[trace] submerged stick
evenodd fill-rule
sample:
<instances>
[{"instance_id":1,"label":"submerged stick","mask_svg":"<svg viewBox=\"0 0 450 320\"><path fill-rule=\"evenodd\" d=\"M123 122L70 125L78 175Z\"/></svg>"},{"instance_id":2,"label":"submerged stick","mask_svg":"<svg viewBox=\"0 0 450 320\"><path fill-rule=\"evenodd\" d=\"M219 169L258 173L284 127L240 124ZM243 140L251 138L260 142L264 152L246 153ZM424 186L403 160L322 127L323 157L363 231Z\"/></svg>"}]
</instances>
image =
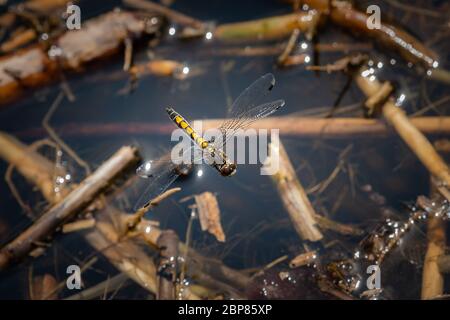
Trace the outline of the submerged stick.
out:
<instances>
[{"instance_id":1,"label":"submerged stick","mask_svg":"<svg viewBox=\"0 0 450 320\"><path fill-rule=\"evenodd\" d=\"M349 1L321 0L302 0L303 3L325 14L330 18L332 22L352 32L365 35L378 41L383 45L396 51L406 60L413 63L419 63L427 69L437 67L437 54L422 44L419 40L400 28L382 21L380 28L369 29L368 24L369 17L366 13L356 10Z\"/></svg>"},{"instance_id":2,"label":"submerged stick","mask_svg":"<svg viewBox=\"0 0 450 320\"><path fill-rule=\"evenodd\" d=\"M110 292L115 290L128 280L128 275L124 273L120 273L96 285L86 289L69 297L65 298L65 300L88 300L96 298L102 295L105 295Z\"/></svg>"},{"instance_id":3,"label":"submerged stick","mask_svg":"<svg viewBox=\"0 0 450 320\"><path fill-rule=\"evenodd\" d=\"M427 231L428 245L425 257L423 269L421 299L430 299L443 294L444 286L444 277L440 269L438 262L438 258L445 253L446 242L445 229L445 223L442 218L430 217L428 221L428 227Z\"/></svg>"},{"instance_id":4,"label":"submerged stick","mask_svg":"<svg viewBox=\"0 0 450 320\"><path fill-rule=\"evenodd\" d=\"M436 151L433 146L414 124L401 108L397 107L392 99L388 99L382 107L382 113L384 117L393 127L399 135L415 154L422 163L434 177L438 178L446 187L450 186L450 171L447 165ZM382 87L382 83L376 79L370 79L361 75L361 72L357 72L356 76L356 82L360 88L368 98L378 94Z\"/></svg>"},{"instance_id":5,"label":"submerged stick","mask_svg":"<svg viewBox=\"0 0 450 320\"><path fill-rule=\"evenodd\" d=\"M195 28L201 29L204 25L202 21L196 19L176 11L169 8L165 6L146 0L123 0L124 4L130 7L147 11L147 12L156 13L166 16L171 22L177 23L181 25L188 26Z\"/></svg>"},{"instance_id":6,"label":"submerged stick","mask_svg":"<svg viewBox=\"0 0 450 320\"><path fill-rule=\"evenodd\" d=\"M89 176L79 185L73 190L61 201L44 214L30 227L0 250L0 270L5 268L11 263L23 257L36 247L36 243L45 241L56 229L66 221L73 217L90 204L101 191L104 190L117 174L132 164L136 161L136 149L129 147L122 147L119 151L99 167L93 174Z\"/></svg>"},{"instance_id":7,"label":"submerged stick","mask_svg":"<svg viewBox=\"0 0 450 320\"><path fill-rule=\"evenodd\" d=\"M387 137L395 133L387 123L380 119L350 118L325 118L293 116L270 117L256 121L249 125L247 129L279 129L281 135L285 136L306 137L316 137L332 139L342 139L368 137L372 138L379 137ZM101 136L108 136L128 134L150 135L161 134L167 135L173 131L173 125L169 123L165 125L159 123L139 122L126 122L122 123L70 123L60 127L56 127L55 130L66 137ZM450 134L450 117L433 117L414 117L408 119L418 130L425 134ZM207 120L196 120L201 121L203 130L214 129L219 127L227 119L205 119ZM30 137L40 137L45 134L41 128L37 128L26 131L19 132L19 136ZM246 134L252 135L252 131L246 131Z\"/></svg>"},{"instance_id":8,"label":"submerged stick","mask_svg":"<svg viewBox=\"0 0 450 320\"><path fill-rule=\"evenodd\" d=\"M178 244L179 240L177 234L172 230L165 230L158 236L157 244L160 250L160 260L158 268L158 284L159 282L157 300L174 300L176 297L176 288L175 283L177 278L178 260L179 253L178 252Z\"/></svg>"},{"instance_id":9,"label":"submerged stick","mask_svg":"<svg viewBox=\"0 0 450 320\"><path fill-rule=\"evenodd\" d=\"M154 33L159 29L160 19L145 21L135 14L123 11L115 11L98 16L82 24L83 28L77 31L69 31L60 36L49 51L43 45L35 45L24 49L12 54L0 57L0 104L6 104L21 96L27 89L39 87L57 80L61 70L81 71L81 67L88 63L110 56L114 53L119 51L125 39L130 37L134 39L142 38L146 34Z\"/></svg>"},{"instance_id":10,"label":"submerged stick","mask_svg":"<svg viewBox=\"0 0 450 320\"><path fill-rule=\"evenodd\" d=\"M11 35L11 38L4 42L0 44L0 53L5 54L13 51L20 47L24 46L32 41L37 37L37 32L33 29L26 29L16 34Z\"/></svg>"},{"instance_id":11,"label":"submerged stick","mask_svg":"<svg viewBox=\"0 0 450 320\"><path fill-rule=\"evenodd\" d=\"M430 213L427 223L427 237L428 243L423 265L422 280L421 299L431 299L441 295L444 293L444 277L440 270L438 262L438 258L444 254L446 249L446 224L442 217L438 217ZM441 201L443 200L433 182L431 178L431 189L430 196L433 200L433 202Z\"/></svg>"},{"instance_id":12,"label":"submerged stick","mask_svg":"<svg viewBox=\"0 0 450 320\"><path fill-rule=\"evenodd\" d=\"M214 37L221 40L263 40L283 38L288 36L296 29L302 32L308 32L313 31L319 20L319 14L314 10L307 12L298 12L286 15L272 17L249 21L218 25L214 33Z\"/></svg>"},{"instance_id":13,"label":"submerged stick","mask_svg":"<svg viewBox=\"0 0 450 320\"><path fill-rule=\"evenodd\" d=\"M244 291L246 287L250 284L250 278L242 273L225 265L219 260L203 256L194 249L186 246L183 242L179 242L179 252L183 254L187 253L189 257L188 262L188 275L193 278L197 278L204 274L211 276L214 280L230 284L238 291ZM157 241L162 231L148 221L143 221L137 225L136 230L140 236L148 243L153 246L157 246Z\"/></svg>"},{"instance_id":14,"label":"submerged stick","mask_svg":"<svg viewBox=\"0 0 450 320\"><path fill-rule=\"evenodd\" d=\"M289 214L294 227L301 239L312 241L319 241L324 237L317 226L315 218L315 211L307 196L305 191L296 175L295 170L281 142L277 139L272 141L269 146L269 156L267 160L271 167L275 166L278 161L278 170L275 174L271 175L272 181L276 184L277 190L285 208Z\"/></svg>"},{"instance_id":15,"label":"submerged stick","mask_svg":"<svg viewBox=\"0 0 450 320\"><path fill-rule=\"evenodd\" d=\"M86 239L92 247L96 249L102 254L119 270L125 273L137 283L147 290L155 294L157 293L156 278L156 267L151 259L136 244L129 242L119 242L123 235L114 228L112 223L109 219L114 212L112 207L103 207L103 202L96 202L100 207L100 211L96 213L96 218L97 222L94 228L85 235ZM10 163L15 165L17 170L23 174L28 174L32 179L34 175L29 173L42 172L41 177L49 177L50 181L42 181L45 179L34 179L38 188L45 197L48 202L54 204L59 200L54 193L45 193L46 185L52 185L53 169L52 163L15 139L4 133L0 133L0 145L8 147L5 149L0 148L0 157ZM197 299L199 298L186 287L183 297L187 299ZM35 159L38 161L25 161L27 156L31 159ZM136 162L139 158L133 152ZM0 261L0 266L6 262ZM28 164L34 168L27 168ZM0 258L5 257L0 254Z\"/></svg>"},{"instance_id":16,"label":"submerged stick","mask_svg":"<svg viewBox=\"0 0 450 320\"><path fill-rule=\"evenodd\" d=\"M53 173L54 167L46 158L35 152L30 152L29 147L7 133L0 132L0 157L10 164L15 166L19 173L27 179L27 181L38 187L44 196L47 199L54 197L54 192Z\"/></svg>"},{"instance_id":17,"label":"submerged stick","mask_svg":"<svg viewBox=\"0 0 450 320\"><path fill-rule=\"evenodd\" d=\"M295 268L307 265L314 262L317 258L318 256L316 251L309 251L296 256L289 263L290 268Z\"/></svg>"}]
</instances>

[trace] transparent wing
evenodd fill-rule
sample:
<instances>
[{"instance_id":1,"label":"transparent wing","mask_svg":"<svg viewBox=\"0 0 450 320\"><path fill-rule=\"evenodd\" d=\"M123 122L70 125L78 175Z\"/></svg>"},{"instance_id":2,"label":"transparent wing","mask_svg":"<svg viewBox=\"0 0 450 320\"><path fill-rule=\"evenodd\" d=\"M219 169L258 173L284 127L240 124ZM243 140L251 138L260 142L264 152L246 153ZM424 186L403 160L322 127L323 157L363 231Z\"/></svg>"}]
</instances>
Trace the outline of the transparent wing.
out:
<instances>
[{"instance_id":1,"label":"transparent wing","mask_svg":"<svg viewBox=\"0 0 450 320\"><path fill-rule=\"evenodd\" d=\"M223 148L227 141L232 138L238 129L244 129L256 120L266 117L273 113L284 105L284 100L278 100L267 103L260 104L261 100L271 91L275 83L275 79L273 75L269 73L261 77L241 93L241 95L236 99L231 108L229 119L224 122L219 128L222 133L223 137L222 141L218 141L214 144L216 148Z\"/></svg>"},{"instance_id":2,"label":"transparent wing","mask_svg":"<svg viewBox=\"0 0 450 320\"><path fill-rule=\"evenodd\" d=\"M231 106L230 111L228 115L229 120L225 121L220 128L225 130L235 126L238 121L250 110L259 105L263 98L271 91L275 84L275 79L272 73L268 73L257 80L253 83L241 93Z\"/></svg>"},{"instance_id":3,"label":"transparent wing","mask_svg":"<svg viewBox=\"0 0 450 320\"><path fill-rule=\"evenodd\" d=\"M227 139L231 132L231 134L238 129L241 129L246 127L255 121L266 117L270 115L276 111L283 106L284 106L285 102L284 100L276 100L260 105L249 110L245 113L241 115L239 119L234 121L233 124L227 127L223 127L223 129L221 125L221 130L227 130Z\"/></svg>"},{"instance_id":4,"label":"transparent wing","mask_svg":"<svg viewBox=\"0 0 450 320\"><path fill-rule=\"evenodd\" d=\"M179 158L175 160L171 159L171 154L168 154L161 158L156 160L148 160L141 164L136 170L137 175L148 180L143 192L140 196L133 209L135 211L148 204L148 202L166 190L180 175L180 167L185 163L189 163L194 164L203 158L203 153L201 149L194 145L186 150Z\"/></svg>"},{"instance_id":5,"label":"transparent wing","mask_svg":"<svg viewBox=\"0 0 450 320\"><path fill-rule=\"evenodd\" d=\"M177 179L180 174L177 169L178 165L170 161L151 160L142 165L152 166L154 168L155 174L151 174L147 177L148 181L146 187L145 185L144 190L137 201L133 209L135 212L139 209L148 204L148 202L163 192ZM139 176L145 177L143 174Z\"/></svg>"}]
</instances>

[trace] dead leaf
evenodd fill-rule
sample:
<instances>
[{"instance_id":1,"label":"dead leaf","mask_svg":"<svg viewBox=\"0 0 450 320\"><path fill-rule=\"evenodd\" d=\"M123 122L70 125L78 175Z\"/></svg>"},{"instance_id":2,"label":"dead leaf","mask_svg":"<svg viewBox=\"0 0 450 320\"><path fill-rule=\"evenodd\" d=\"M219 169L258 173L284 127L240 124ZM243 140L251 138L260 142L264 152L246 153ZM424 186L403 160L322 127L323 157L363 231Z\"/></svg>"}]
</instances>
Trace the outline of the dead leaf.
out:
<instances>
[{"instance_id":1,"label":"dead leaf","mask_svg":"<svg viewBox=\"0 0 450 320\"><path fill-rule=\"evenodd\" d=\"M210 192L205 192L199 195L195 195L195 199L199 215L200 222L202 231L207 231L216 237L217 240L221 242L225 242L225 235L222 228L220 220L220 211L217 200L214 194Z\"/></svg>"},{"instance_id":2,"label":"dead leaf","mask_svg":"<svg viewBox=\"0 0 450 320\"><path fill-rule=\"evenodd\" d=\"M58 284L56 280L51 274L46 274L42 276L38 276L33 279L32 300L43 300L45 296L45 298L49 300L57 300L56 288Z\"/></svg>"}]
</instances>

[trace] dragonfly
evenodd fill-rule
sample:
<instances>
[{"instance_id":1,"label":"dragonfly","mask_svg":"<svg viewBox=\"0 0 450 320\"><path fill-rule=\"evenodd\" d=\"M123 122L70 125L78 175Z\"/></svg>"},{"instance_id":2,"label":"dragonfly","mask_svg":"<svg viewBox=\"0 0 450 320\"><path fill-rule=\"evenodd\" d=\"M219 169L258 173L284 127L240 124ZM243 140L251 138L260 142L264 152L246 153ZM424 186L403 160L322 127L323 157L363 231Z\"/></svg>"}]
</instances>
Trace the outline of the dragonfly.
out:
<instances>
[{"instance_id":1,"label":"dragonfly","mask_svg":"<svg viewBox=\"0 0 450 320\"><path fill-rule=\"evenodd\" d=\"M265 118L284 106L285 102L281 99L265 103L261 103L262 99L272 90L275 84L275 79L272 73L268 73L257 80L242 92L230 107L228 116L218 129L222 134L222 139L215 139L207 140L194 130L187 120L179 113L170 107L165 109L170 119L189 137L193 144L190 149L186 150L182 157L186 154L195 155L191 158L196 164L198 159L204 159L223 176L231 176L235 174L238 166L229 158L224 150L226 143L235 136L238 131L247 127L256 120ZM171 159L167 155L161 159L144 161L136 170L136 174L141 177L148 179L148 185L136 203L135 210L149 205L149 201L166 190L181 174L180 169L180 163Z\"/></svg>"}]
</instances>

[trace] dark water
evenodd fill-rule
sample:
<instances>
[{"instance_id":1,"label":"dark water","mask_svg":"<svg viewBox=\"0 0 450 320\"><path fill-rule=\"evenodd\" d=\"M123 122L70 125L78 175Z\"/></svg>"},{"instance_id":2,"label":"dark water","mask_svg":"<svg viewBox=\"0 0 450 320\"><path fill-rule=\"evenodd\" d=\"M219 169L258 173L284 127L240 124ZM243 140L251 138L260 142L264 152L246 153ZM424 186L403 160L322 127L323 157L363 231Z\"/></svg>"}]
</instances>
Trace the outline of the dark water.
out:
<instances>
[{"instance_id":1,"label":"dark water","mask_svg":"<svg viewBox=\"0 0 450 320\"><path fill-rule=\"evenodd\" d=\"M129 82L125 76L113 81L104 79L109 75L120 72L123 61L118 57L80 75L67 76L76 99L73 103L64 100L51 121L56 129L72 125L143 122L170 123L163 109L169 105L191 120L225 117L228 99L237 97L240 92L261 75L271 71L278 80L271 97L285 99L287 105L276 115L287 115L309 109L332 105L345 84L346 76L338 73L317 75L301 66L285 69L275 68L274 57L216 57L206 54L221 44L206 40L177 41L168 37L153 50L157 58L180 60L193 68L203 68L206 73L182 81L170 78L151 76L141 79L135 91L128 95L117 94ZM418 195L429 193L429 174L399 138L393 135L388 138L366 138L334 140L281 137L292 161L297 167L299 177L306 189L327 178L337 165L342 151L351 145L345 168L323 193L309 195L318 213L326 213L336 221L354 224L369 230L382 219L382 210L361 187L368 184L386 199L384 206L392 207L402 220L409 216L405 203L413 202ZM182 191L158 207L149 217L161 222L161 227L174 229L184 240L189 214L188 203L177 203L182 197L207 191L216 192L222 214L222 223L228 241L223 245L201 231L197 220L194 224L193 246L206 255L220 258L228 265L238 269L260 267L283 255L295 256L303 246L288 220L288 216L270 179L259 174L259 165L239 166L238 175L226 180L208 167L201 178L195 175L175 183ZM20 265L0 274L0 298L27 298L28 269L32 264L34 274L49 273L64 282L66 265L78 263L94 253L78 233L57 236L43 256L28 260ZM110 136L101 135L83 136L75 133L61 137L84 159L96 167L122 145L138 144L144 157L152 157L171 148L169 135L133 135L119 132ZM238 4L233 1L187 1L175 0L173 8L202 20L212 20L219 23L252 19L291 12L290 8L279 1L247 1ZM379 78L393 81L408 98L404 108L410 113L432 101L440 100L449 91L445 86L422 79L396 56L386 55L386 51L375 49L370 52L372 56L386 62ZM0 110L0 129L17 135L27 144L43 136L35 133L50 105L60 91L57 87L48 87L39 90L32 96ZM0 224L7 226L0 234L0 241L4 243L19 233L29 222L2 180L0 184ZM406 263L405 270L413 270L407 279L386 275L396 298L418 298L420 294L421 268L402 256L393 269ZM406 18L402 20L420 39L428 40L440 26L443 21L424 21L420 18ZM84 279L86 288L117 273L101 256L93 269L86 272ZM108 11L118 5L119 1L81 1L82 19ZM333 26L328 26L321 32L318 40L322 43L359 41ZM33 206L42 207L42 199L16 174L17 184L26 202ZM147 297L147 291L130 282L115 297L128 299ZM340 105L363 103L364 97L353 83ZM325 234L327 241L340 240L348 253L358 240L342 237L330 232ZM441 42L432 46L441 57L441 65L449 68L448 53ZM320 64L332 62L343 53L320 53ZM382 9L395 17L404 17L402 10L393 10L381 0ZM135 62L147 61L146 49L135 52ZM345 193L340 206L332 209L341 193ZM74 166L74 178L80 180L81 170ZM399 61L394 67L386 63L393 57ZM4 174L7 165L1 161L0 174ZM416 238L425 241L424 233L418 232ZM445 104L438 114L446 114ZM420 4L431 8L429 1ZM61 297L72 294L66 290ZM443 3L435 0L436 8ZM224 73L227 66L232 68Z\"/></svg>"}]
</instances>

